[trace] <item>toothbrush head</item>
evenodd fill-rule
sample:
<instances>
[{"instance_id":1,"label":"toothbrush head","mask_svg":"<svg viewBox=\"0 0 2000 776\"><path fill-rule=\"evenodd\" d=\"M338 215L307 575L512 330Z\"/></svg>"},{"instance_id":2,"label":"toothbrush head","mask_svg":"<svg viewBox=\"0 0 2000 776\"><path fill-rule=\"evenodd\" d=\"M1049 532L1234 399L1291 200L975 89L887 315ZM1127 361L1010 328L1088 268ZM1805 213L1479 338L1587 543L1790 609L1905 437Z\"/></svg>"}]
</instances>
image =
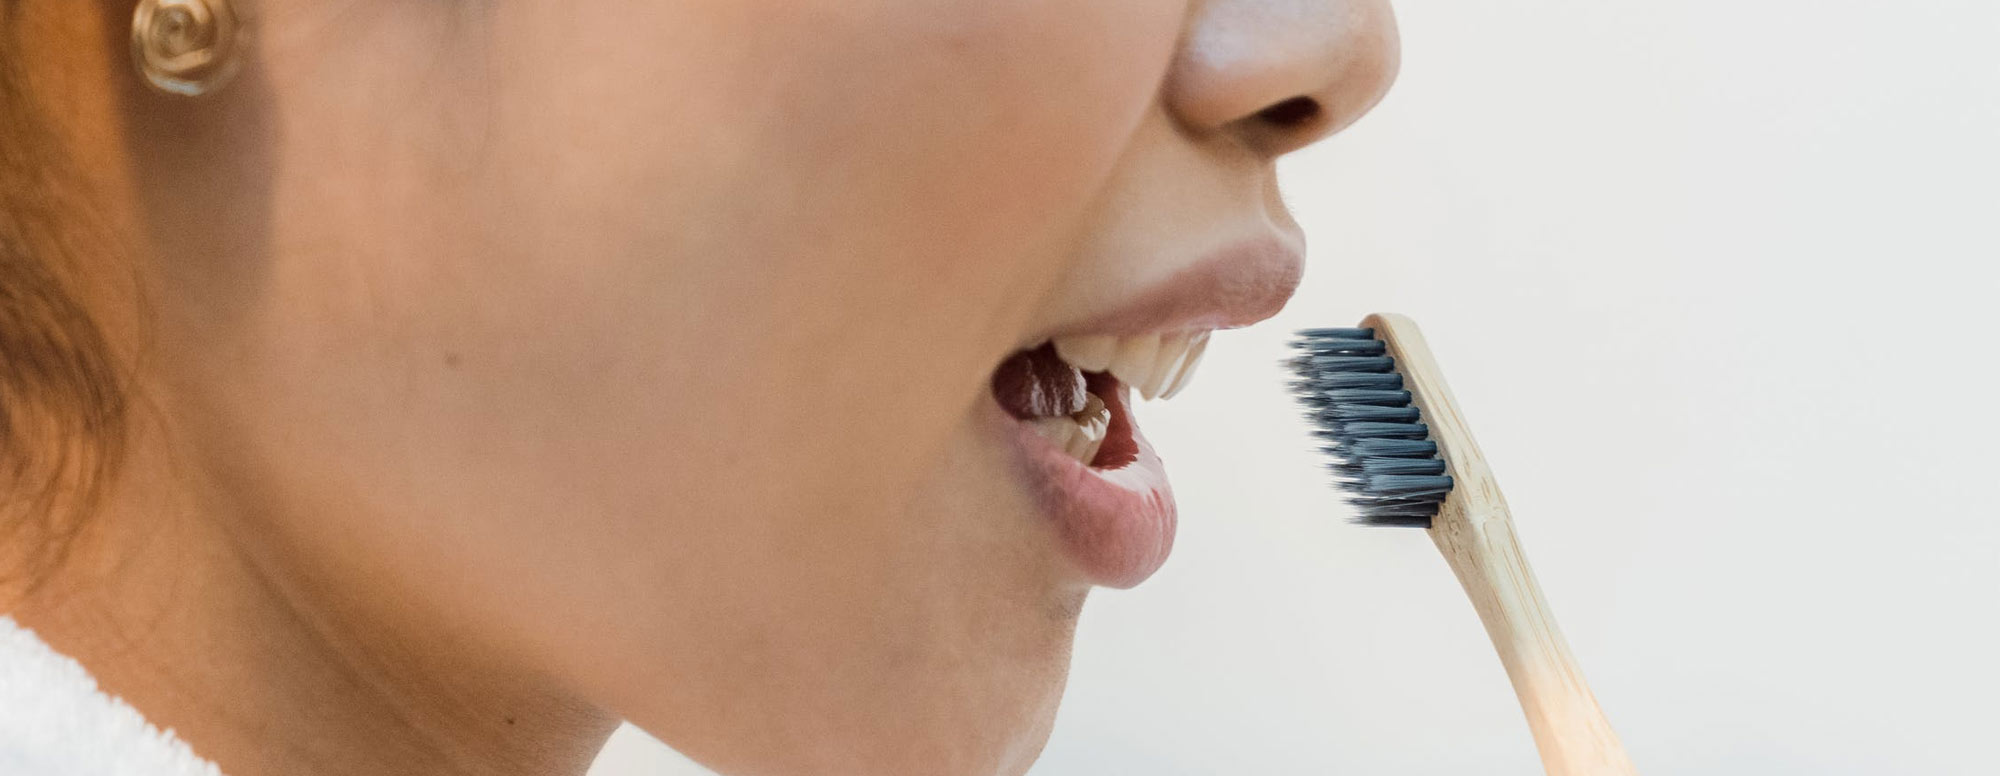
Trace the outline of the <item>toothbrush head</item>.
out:
<instances>
[{"instance_id":1,"label":"toothbrush head","mask_svg":"<svg viewBox=\"0 0 2000 776\"><path fill-rule=\"evenodd\" d=\"M1374 328L1320 328L1300 331L1292 344L1298 352L1287 364L1298 377L1290 384L1325 452L1333 459L1328 465L1362 525L1429 527L1455 484L1426 419L1389 348Z\"/></svg>"}]
</instances>

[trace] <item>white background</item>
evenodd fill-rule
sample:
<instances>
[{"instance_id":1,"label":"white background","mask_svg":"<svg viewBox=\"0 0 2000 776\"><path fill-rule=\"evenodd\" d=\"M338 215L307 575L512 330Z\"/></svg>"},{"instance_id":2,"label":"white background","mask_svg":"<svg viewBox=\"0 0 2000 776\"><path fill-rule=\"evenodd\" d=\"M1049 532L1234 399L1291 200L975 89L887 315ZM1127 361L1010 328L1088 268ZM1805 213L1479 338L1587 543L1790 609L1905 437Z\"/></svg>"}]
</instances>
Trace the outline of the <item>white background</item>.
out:
<instances>
[{"instance_id":1,"label":"white background","mask_svg":"<svg viewBox=\"0 0 2000 776\"><path fill-rule=\"evenodd\" d=\"M1506 490L1548 596L1633 757L1647 774L1997 774L2000 721L2000 512L1994 492L2000 424L2000 278L2000 2L1414 0L1400 3L1405 55L1401 82L1373 117L1284 167L1291 200L1314 244L1307 284L1278 322L1218 337L1194 385L1174 402L1138 411L1174 475L1184 521L1174 560L1141 589L1095 595L1081 624L1069 694L1037 776L1120 774L1537 774L1532 744L1499 665L1453 578L1420 531L1354 528L1324 482L1276 367L1290 328L1348 324L1374 309L1406 312L1420 320ZM592 776L702 774L630 728L616 736Z\"/></svg>"}]
</instances>

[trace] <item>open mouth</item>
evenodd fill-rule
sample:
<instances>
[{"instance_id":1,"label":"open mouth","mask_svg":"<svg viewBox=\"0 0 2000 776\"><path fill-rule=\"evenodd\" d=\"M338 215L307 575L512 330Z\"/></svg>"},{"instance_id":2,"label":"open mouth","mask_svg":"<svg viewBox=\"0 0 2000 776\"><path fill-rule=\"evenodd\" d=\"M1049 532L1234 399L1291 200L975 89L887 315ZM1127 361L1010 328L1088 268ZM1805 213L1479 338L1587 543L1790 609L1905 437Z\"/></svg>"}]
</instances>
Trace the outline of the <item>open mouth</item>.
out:
<instances>
[{"instance_id":1,"label":"open mouth","mask_svg":"<svg viewBox=\"0 0 2000 776\"><path fill-rule=\"evenodd\" d=\"M1069 321L1041 336L1047 339L1007 357L994 369L991 384L994 401L982 414L1013 455L1018 482L1037 503L1074 567L1088 583L1114 587L1133 587L1159 569L1172 549L1178 513L1162 462L1130 413L1133 393L1143 398L1172 397L1187 387L1214 330L1250 325L1277 313L1296 287L1303 272L1302 247L1296 233L1274 231L1216 248L1162 279L1113 300L1099 299L1090 308L1104 311L1087 319Z\"/></svg>"},{"instance_id":2,"label":"open mouth","mask_svg":"<svg viewBox=\"0 0 2000 776\"><path fill-rule=\"evenodd\" d=\"M993 393L1001 408L1087 467L1114 471L1133 463L1138 453L1125 388L1135 389L1143 398L1171 398L1186 386L1205 350L1210 335L1206 330L1163 335L1153 334L1132 336L1088 335L1054 339L1032 349L1020 351L1002 363L993 375Z\"/></svg>"},{"instance_id":3,"label":"open mouth","mask_svg":"<svg viewBox=\"0 0 2000 776\"><path fill-rule=\"evenodd\" d=\"M1133 586L1159 568L1171 547L1176 519L1174 504L1161 462L1139 431L1129 411L1132 392L1146 399L1171 397L1187 385L1206 348L1210 331L1198 330L1162 334L1061 336L1010 356L994 372L991 386L996 403L1014 421L1016 442L1029 477L1071 555L1093 583L1117 587Z\"/></svg>"}]
</instances>

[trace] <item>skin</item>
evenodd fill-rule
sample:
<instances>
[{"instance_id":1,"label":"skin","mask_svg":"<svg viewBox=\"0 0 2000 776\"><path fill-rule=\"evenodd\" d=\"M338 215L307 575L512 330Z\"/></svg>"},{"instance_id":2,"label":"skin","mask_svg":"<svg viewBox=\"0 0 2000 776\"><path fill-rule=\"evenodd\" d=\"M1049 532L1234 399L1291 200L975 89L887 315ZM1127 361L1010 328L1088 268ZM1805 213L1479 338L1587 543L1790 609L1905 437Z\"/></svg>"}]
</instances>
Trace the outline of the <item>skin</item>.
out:
<instances>
[{"instance_id":1,"label":"skin","mask_svg":"<svg viewBox=\"0 0 2000 776\"><path fill-rule=\"evenodd\" d=\"M989 424L988 375L1005 356L1136 295L1227 242L1270 231L1297 238L1275 190L1273 160L1355 120L1381 97L1396 69L1390 12L1374 0L1146 0L320 3L262 0L254 55L225 90L194 100L147 92L124 61L122 2L99 16L27 1L6 45L18 46L116 245L89 295L138 397L125 466L67 565L7 609L233 776L338 773L580 773L620 717L724 773L1021 773L1047 739L1086 592ZM1266 123L1257 112L1301 95L1321 106L1304 124Z\"/></svg>"}]
</instances>

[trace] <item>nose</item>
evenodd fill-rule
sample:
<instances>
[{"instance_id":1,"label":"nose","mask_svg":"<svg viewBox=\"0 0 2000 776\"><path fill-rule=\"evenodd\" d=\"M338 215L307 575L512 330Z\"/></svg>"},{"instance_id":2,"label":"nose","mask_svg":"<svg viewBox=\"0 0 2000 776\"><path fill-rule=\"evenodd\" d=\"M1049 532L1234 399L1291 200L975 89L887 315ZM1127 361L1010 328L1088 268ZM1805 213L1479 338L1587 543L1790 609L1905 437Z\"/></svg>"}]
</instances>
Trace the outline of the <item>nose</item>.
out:
<instances>
[{"instance_id":1,"label":"nose","mask_svg":"<svg viewBox=\"0 0 2000 776\"><path fill-rule=\"evenodd\" d=\"M1204 0L1192 9L1190 25L1169 69L1164 94L1168 110L1193 133L1231 135L1258 154L1273 158L1310 144L1351 124L1379 101L1395 77L1399 59L1398 37L1388 0Z\"/></svg>"}]
</instances>

